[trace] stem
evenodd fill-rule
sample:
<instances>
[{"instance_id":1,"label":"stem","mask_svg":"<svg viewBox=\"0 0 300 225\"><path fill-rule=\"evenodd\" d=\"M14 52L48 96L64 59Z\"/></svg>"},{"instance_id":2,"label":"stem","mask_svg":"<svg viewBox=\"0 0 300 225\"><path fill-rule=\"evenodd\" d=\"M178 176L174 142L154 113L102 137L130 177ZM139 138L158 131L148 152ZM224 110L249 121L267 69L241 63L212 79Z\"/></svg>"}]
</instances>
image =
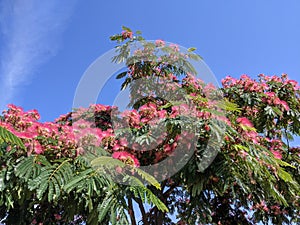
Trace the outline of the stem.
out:
<instances>
[{"instance_id":1,"label":"stem","mask_svg":"<svg viewBox=\"0 0 300 225\"><path fill-rule=\"evenodd\" d=\"M290 146L287 132L287 128L284 129L286 130L284 130L287 142L287 145L288 151L284 160L286 160L288 157L290 153Z\"/></svg>"},{"instance_id":2,"label":"stem","mask_svg":"<svg viewBox=\"0 0 300 225\"><path fill-rule=\"evenodd\" d=\"M143 204L141 199L139 198L134 198L134 199L137 203L141 212L142 216L142 219L143 225L151 225L148 223L147 216L147 215Z\"/></svg>"},{"instance_id":3,"label":"stem","mask_svg":"<svg viewBox=\"0 0 300 225\"><path fill-rule=\"evenodd\" d=\"M128 199L128 205L129 209L128 211L130 216L131 222L132 225L136 225L135 215L134 212L133 208L132 199L130 196Z\"/></svg>"}]
</instances>

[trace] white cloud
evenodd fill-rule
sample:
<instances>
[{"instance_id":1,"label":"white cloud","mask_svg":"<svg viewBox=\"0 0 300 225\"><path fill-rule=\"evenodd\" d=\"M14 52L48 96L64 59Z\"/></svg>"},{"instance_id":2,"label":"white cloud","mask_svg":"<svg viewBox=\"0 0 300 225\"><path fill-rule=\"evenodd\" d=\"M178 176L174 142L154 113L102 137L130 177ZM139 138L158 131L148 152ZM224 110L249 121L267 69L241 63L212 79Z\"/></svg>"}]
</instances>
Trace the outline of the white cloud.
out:
<instances>
[{"instance_id":1,"label":"white cloud","mask_svg":"<svg viewBox=\"0 0 300 225\"><path fill-rule=\"evenodd\" d=\"M35 70L43 63L56 54L61 41L61 37L75 5L75 1L65 1L53 0L49 1L31 0L2 0L0 7L0 18L2 37L0 65L0 110L4 109L7 103L11 102L16 94L17 89L29 83Z\"/></svg>"}]
</instances>

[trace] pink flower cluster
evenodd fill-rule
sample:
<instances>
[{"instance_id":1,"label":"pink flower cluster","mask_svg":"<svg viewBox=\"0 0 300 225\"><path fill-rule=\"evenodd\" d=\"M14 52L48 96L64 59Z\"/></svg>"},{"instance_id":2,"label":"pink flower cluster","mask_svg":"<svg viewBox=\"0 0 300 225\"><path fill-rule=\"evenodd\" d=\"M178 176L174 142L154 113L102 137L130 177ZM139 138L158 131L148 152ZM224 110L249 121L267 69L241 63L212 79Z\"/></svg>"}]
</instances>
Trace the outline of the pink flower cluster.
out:
<instances>
[{"instance_id":1,"label":"pink flower cluster","mask_svg":"<svg viewBox=\"0 0 300 225\"><path fill-rule=\"evenodd\" d=\"M281 106L284 110L289 111L290 108L289 107L286 101L282 100L280 100L274 92L266 92L265 94L266 96L267 97L263 98L263 102L264 102L270 105L274 105L277 106L277 105Z\"/></svg>"},{"instance_id":2,"label":"pink flower cluster","mask_svg":"<svg viewBox=\"0 0 300 225\"><path fill-rule=\"evenodd\" d=\"M256 144L260 143L259 142L259 136L254 127L252 123L248 118L244 117L238 117L236 121L242 129L241 128L241 133L244 137L245 139L250 141ZM240 130L239 127L238 130Z\"/></svg>"},{"instance_id":3,"label":"pink flower cluster","mask_svg":"<svg viewBox=\"0 0 300 225\"><path fill-rule=\"evenodd\" d=\"M265 138L265 141L267 141L267 145L270 151L271 151L275 158L280 159L282 159L282 154L283 144L282 140L278 139L273 139Z\"/></svg>"},{"instance_id":4,"label":"pink flower cluster","mask_svg":"<svg viewBox=\"0 0 300 225\"><path fill-rule=\"evenodd\" d=\"M265 202L266 201L261 201L261 202L254 205L251 209L258 209L262 210L266 212L269 212L269 209Z\"/></svg>"},{"instance_id":5,"label":"pink flower cluster","mask_svg":"<svg viewBox=\"0 0 300 225\"><path fill-rule=\"evenodd\" d=\"M222 84L224 88L237 87L243 87L243 90L247 92L264 92L267 88L268 87L267 84L263 83L259 83L256 81L252 79L247 75L243 75L239 78L241 79L236 79L230 76L225 77L222 81Z\"/></svg>"},{"instance_id":6,"label":"pink flower cluster","mask_svg":"<svg viewBox=\"0 0 300 225\"><path fill-rule=\"evenodd\" d=\"M260 74L259 76L262 82L269 83L274 82L272 83L276 83L282 86L287 86L291 88L295 91L299 90L300 88L300 87L297 81L289 79L287 73L286 75L285 73L280 76L282 77L276 76L267 76L263 74Z\"/></svg>"},{"instance_id":7,"label":"pink flower cluster","mask_svg":"<svg viewBox=\"0 0 300 225\"><path fill-rule=\"evenodd\" d=\"M160 40L156 40L155 43L156 47L164 47L165 45L165 41L158 39Z\"/></svg>"},{"instance_id":8,"label":"pink flower cluster","mask_svg":"<svg viewBox=\"0 0 300 225\"><path fill-rule=\"evenodd\" d=\"M42 154L48 151L55 153L57 157L64 156L74 156L74 151L76 147L74 136L73 132L71 127L50 122L42 123L37 120L41 117L36 110L24 112L22 108L14 105L8 105L8 110L4 111L3 115L3 119L0 123L0 126L4 127L17 136L22 139L27 149L27 154L29 155L33 153L38 154Z\"/></svg>"},{"instance_id":9,"label":"pink flower cluster","mask_svg":"<svg viewBox=\"0 0 300 225\"><path fill-rule=\"evenodd\" d=\"M171 133L167 130L163 130L160 126L167 120L172 120L183 116L195 118L204 122L202 134L209 133L211 129L208 120L214 118L223 121L229 125L231 125L229 118L216 114L215 116L206 109L215 109L215 103L206 98L205 88L213 93L214 87L210 86L206 87L202 81L195 79L192 75L188 75L182 80L182 84L176 83L177 86L187 91L186 100L165 108L164 102L158 104L151 101L141 106L137 109L130 110L120 113L116 107L108 106L97 104L92 105L88 108L80 108L71 113L61 116L54 122L48 122L42 123L38 121L40 116L36 110L24 112L22 108L11 105L8 106L8 110L4 111L3 118L0 122L0 126L4 127L22 139L27 149L27 154L44 154L51 155L56 158L65 156L70 157L75 157L86 152L87 146L99 146L113 154L113 157L124 161L131 165L138 166L141 164L150 163L145 161L157 162L165 157L173 153L179 144L184 145L188 151L191 146L190 139L192 134L188 132ZM243 116L236 118L236 128L242 134L242 138L257 144L263 144L269 147L269 148L276 158L281 159L282 155L281 149L283 148L282 143L275 140L265 143L256 131L247 113L257 114L259 109L255 111L251 111L252 107L248 106L249 108ZM239 80L227 77L224 82L225 85L245 85L246 89L253 91L263 90L267 86L258 84L254 86L254 81L245 75ZM269 90L262 93L265 97L268 104L280 104L286 111L289 107L286 102L276 97L275 93ZM139 142L134 141L143 133L145 137L149 135L149 139ZM291 85L295 86L294 82L286 81L286 85ZM227 136L226 143L232 141ZM139 134L134 137L133 131ZM122 130L129 130L124 133ZM271 81L276 78L270 78Z\"/></svg>"},{"instance_id":10,"label":"pink flower cluster","mask_svg":"<svg viewBox=\"0 0 300 225\"><path fill-rule=\"evenodd\" d=\"M281 87L287 86L287 87L291 88L295 91L299 90L300 88L299 83L298 85L297 81L288 79L288 78L287 74L282 74L281 77L275 76L267 76L263 74L260 74L259 77L260 78L259 82L254 79L252 79L247 75L243 75L238 79L234 78L230 76L225 77L222 81L222 84L224 88L236 87L241 88L245 92L255 92L259 93L270 92L272 91L272 89L269 85L269 84L274 83Z\"/></svg>"},{"instance_id":11,"label":"pink flower cluster","mask_svg":"<svg viewBox=\"0 0 300 225\"><path fill-rule=\"evenodd\" d=\"M124 40L129 38L130 39L134 38L133 37L133 32L125 30L124 31L123 30L121 34L122 36L122 37Z\"/></svg>"},{"instance_id":12,"label":"pink flower cluster","mask_svg":"<svg viewBox=\"0 0 300 225\"><path fill-rule=\"evenodd\" d=\"M250 128L253 128L253 124L252 123L248 118L244 117L238 117L236 121L242 125Z\"/></svg>"},{"instance_id":13,"label":"pink flower cluster","mask_svg":"<svg viewBox=\"0 0 300 225\"><path fill-rule=\"evenodd\" d=\"M114 152L112 155L113 158L118 159L121 161L123 161L126 165L130 165L135 167L139 167L140 165L138 159L133 155L125 151L120 151L118 152Z\"/></svg>"},{"instance_id":14,"label":"pink flower cluster","mask_svg":"<svg viewBox=\"0 0 300 225\"><path fill-rule=\"evenodd\" d=\"M156 134L156 139L150 143L146 144L131 143L125 136L116 136L112 128L112 124L109 120L112 111L117 110L115 107L106 106L98 104L92 105L86 109L78 108L75 112L60 116L55 122L47 122L43 123L38 121L40 116L36 110L33 110L25 112L22 108L11 105L8 106L8 110L4 111L3 118L0 122L0 126L6 128L21 139L25 145L27 155L36 154L44 154L53 156L54 158L65 157L75 157L80 154L85 154L87 146L100 146L113 154L112 156L131 165L140 166L139 158L143 158L143 152L152 149L156 149L154 161L158 161L170 154L176 149L179 139L184 143L188 134L184 134L178 135L170 141L168 135L165 131ZM184 111L188 111L187 105L177 106L173 106L171 113L163 109L158 109L156 105L152 103L147 103L136 110L126 111L121 114L121 120L126 121L129 128L134 128L139 129L147 125L155 126L162 120L168 118L174 118ZM190 145L188 141L184 144ZM149 131L150 136L152 131Z\"/></svg>"}]
</instances>

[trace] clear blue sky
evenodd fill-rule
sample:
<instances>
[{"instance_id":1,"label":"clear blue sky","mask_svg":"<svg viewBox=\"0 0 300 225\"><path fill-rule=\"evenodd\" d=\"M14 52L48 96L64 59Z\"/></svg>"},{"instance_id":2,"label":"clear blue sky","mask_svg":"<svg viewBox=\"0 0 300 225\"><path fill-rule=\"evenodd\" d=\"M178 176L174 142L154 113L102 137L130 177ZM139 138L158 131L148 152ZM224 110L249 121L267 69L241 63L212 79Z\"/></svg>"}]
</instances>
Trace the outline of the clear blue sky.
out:
<instances>
[{"instance_id":1,"label":"clear blue sky","mask_svg":"<svg viewBox=\"0 0 300 225\"><path fill-rule=\"evenodd\" d=\"M165 1L161 0L143 1L134 0L128 1L101 1L97 0L59 1L20 0L16 1L2 0L0 4L0 27L1 31L0 42L0 80L0 105L1 111L6 103L13 103L22 106L26 109L38 109L41 114L43 121L49 121L71 110L76 87L85 70L99 56L114 47L113 43L109 41L109 36L120 31L122 25L128 26L135 30L142 30L144 36L148 39L161 39L179 44L186 47L197 47L197 53L204 57L205 61L217 77L219 81L227 75L237 77L244 73L254 77L261 72L270 75L288 73L292 79L299 81L300 65L300 1L296 0L279 1L273 0L207 0Z\"/></svg>"}]
</instances>

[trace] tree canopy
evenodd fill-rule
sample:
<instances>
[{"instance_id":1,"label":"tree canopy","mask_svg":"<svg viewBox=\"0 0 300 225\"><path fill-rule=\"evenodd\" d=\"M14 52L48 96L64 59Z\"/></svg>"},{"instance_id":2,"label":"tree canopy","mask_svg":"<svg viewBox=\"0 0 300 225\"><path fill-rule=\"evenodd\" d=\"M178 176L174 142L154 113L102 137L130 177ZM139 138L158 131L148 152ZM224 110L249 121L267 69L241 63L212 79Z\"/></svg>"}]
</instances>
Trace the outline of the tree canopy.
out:
<instances>
[{"instance_id":1,"label":"tree canopy","mask_svg":"<svg viewBox=\"0 0 300 225\"><path fill-rule=\"evenodd\" d=\"M7 224L141 224L239 224L255 224L259 222L278 224L300 223L300 175L300 148L290 144L294 137L300 135L300 89L297 82L289 79L287 74L276 76L260 75L255 79L243 74L240 78L224 77L221 89L196 78L196 71L190 61L202 60L193 47L183 53L178 45L170 45L161 40L151 42L144 40L140 32L133 33L129 28L123 27L122 33L112 36L111 40L116 42L116 56L111 60L116 63L125 62L127 67L115 77L124 81L120 89L129 89L131 109L121 112L117 107L93 103L87 108L77 108L52 122L40 122L37 110L26 111L12 104L3 113L0 120L0 159L1 163L0 186L0 218ZM135 51L130 47L136 44Z\"/></svg>"}]
</instances>

